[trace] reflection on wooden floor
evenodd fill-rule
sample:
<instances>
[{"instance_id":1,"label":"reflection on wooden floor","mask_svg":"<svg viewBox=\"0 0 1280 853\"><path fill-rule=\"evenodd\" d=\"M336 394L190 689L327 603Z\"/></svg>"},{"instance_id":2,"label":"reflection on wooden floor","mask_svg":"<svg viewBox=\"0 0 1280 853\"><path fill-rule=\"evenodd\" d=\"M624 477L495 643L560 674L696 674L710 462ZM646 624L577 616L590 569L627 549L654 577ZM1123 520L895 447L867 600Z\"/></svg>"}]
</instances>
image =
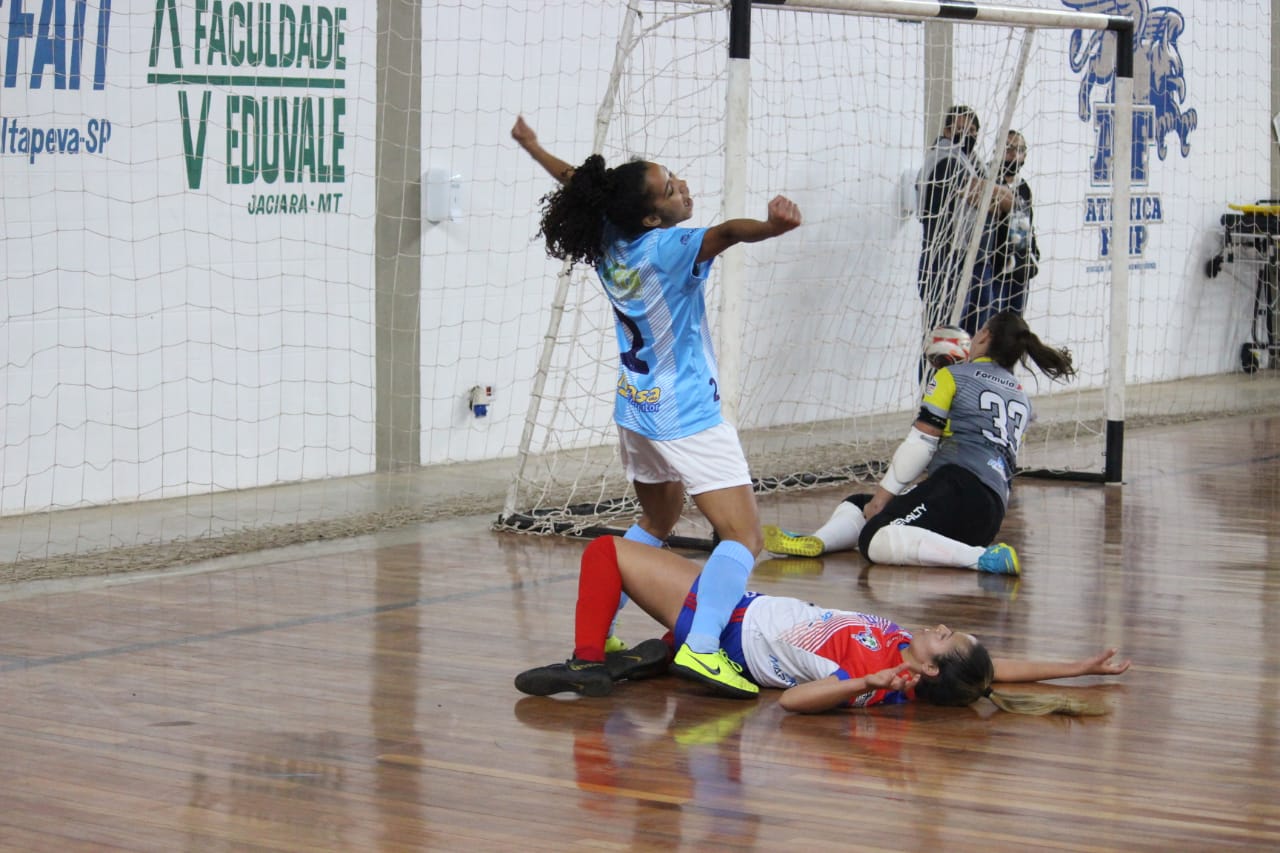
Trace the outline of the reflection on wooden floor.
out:
<instances>
[{"instance_id":1,"label":"reflection on wooden floor","mask_svg":"<svg viewBox=\"0 0 1280 853\"><path fill-rule=\"evenodd\" d=\"M749 704L713 698L674 678L619 685L612 696L594 701L523 697L511 685L515 672L569 655L580 542L494 534L483 519L423 526L412 533L247 567L141 580L0 602L0 848L7 850L562 850L566 849L1199 850L1280 849L1280 416L1203 423L1129 434L1123 488L1020 481L1003 537L1020 548L1026 577L1017 581L952 570L867 567L860 555L761 563L751 585L761 590L881 613L911 627L940 621L979 634L997 654L1076 657L1113 643L1136 663L1120 680L1084 679L1070 688L1110 702L1109 717L1075 721L918 706L804 717L782 713L772 692ZM813 528L845 493L839 489L765 499L764 520L795 528ZM658 632L635 610L625 615L622 634L636 642Z\"/></svg>"}]
</instances>

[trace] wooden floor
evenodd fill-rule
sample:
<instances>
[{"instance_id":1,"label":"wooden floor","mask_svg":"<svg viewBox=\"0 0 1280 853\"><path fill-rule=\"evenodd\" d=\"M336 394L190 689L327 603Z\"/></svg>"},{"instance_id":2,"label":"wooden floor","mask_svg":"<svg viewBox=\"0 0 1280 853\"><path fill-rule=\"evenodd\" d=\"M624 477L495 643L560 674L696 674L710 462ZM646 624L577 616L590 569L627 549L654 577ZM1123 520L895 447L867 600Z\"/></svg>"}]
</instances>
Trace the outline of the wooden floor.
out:
<instances>
[{"instance_id":1,"label":"wooden floor","mask_svg":"<svg viewBox=\"0 0 1280 853\"><path fill-rule=\"evenodd\" d=\"M801 717L780 711L773 691L748 704L713 698L670 678L619 686L610 698L573 700L522 697L511 685L517 671L569 655L580 542L491 533L486 518L444 523L235 568L105 583L0 602L0 850L36 851L753 849L1165 851L1280 850L1280 415L1170 427L1128 435L1123 488L1019 481L1003 537L1019 548L1026 576L1018 582L958 570L868 567L858 554L760 564L752 587L888 616L909 627L940 622L978 634L996 653L1065 658L1117 644L1136 666L1119 680L1086 679L1061 688L1107 699L1114 711L1104 719L1068 720L917 706ZM823 520L844 489L766 498L764 521L806 529ZM634 642L659 633L643 613L628 611L621 633Z\"/></svg>"}]
</instances>

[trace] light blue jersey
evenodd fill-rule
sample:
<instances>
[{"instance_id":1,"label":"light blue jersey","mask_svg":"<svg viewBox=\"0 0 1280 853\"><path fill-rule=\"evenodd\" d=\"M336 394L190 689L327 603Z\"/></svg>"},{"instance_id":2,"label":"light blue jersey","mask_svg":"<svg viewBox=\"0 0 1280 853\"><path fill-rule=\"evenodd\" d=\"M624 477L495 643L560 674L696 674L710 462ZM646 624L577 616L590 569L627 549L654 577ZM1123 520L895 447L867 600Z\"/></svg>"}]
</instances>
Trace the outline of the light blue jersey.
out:
<instances>
[{"instance_id":1,"label":"light blue jersey","mask_svg":"<svg viewBox=\"0 0 1280 853\"><path fill-rule=\"evenodd\" d=\"M595 268L614 309L620 360L614 420L623 427L653 440L671 440L686 437L719 424L721 420L718 370L706 316L703 288L712 261L696 262L706 228L655 228L631 240L621 236L615 227L607 223L604 236L605 252Z\"/></svg>"}]
</instances>

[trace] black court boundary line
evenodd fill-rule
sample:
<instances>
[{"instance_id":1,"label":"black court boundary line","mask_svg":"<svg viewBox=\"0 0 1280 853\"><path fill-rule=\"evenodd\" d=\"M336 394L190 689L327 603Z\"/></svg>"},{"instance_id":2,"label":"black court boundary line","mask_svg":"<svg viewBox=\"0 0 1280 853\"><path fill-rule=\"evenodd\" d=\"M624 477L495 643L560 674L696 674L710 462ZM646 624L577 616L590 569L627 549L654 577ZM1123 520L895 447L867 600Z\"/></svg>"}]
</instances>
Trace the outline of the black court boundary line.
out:
<instances>
[{"instance_id":1,"label":"black court boundary line","mask_svg":"<svg viewBox=\"0 0 1280 853\"><path fill-rule=\"evenodd\" d=\"M551 585L578 579L579 573L575 571L538 580L519 581L506 585L386 604L333 613L304 616L272 623L246 626L203 634L146 642L141 642L109 648L40 658L22 658L14 662L0 664L0 673L25 670L111 657L156 649L173 648L197 643L214 642L225 639L266 633L309 625L338 622L349 619L374 616L415 607L425 607L462 601L497 593Z\"/></svg>"}]
</instances>

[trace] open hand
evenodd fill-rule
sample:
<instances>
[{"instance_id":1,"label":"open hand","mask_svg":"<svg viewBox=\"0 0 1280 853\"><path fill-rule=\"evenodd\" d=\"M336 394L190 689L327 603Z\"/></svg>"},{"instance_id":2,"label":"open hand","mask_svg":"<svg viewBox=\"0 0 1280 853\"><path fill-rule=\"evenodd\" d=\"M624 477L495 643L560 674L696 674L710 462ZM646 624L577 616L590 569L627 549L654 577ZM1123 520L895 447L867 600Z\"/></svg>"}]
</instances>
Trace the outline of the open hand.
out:
<instances>
[{"instance_id":1,"label":"open hand","mask_svg":"<svg viewBox=\"0 0 1280 853\"><path fill-rule=\"evenodd\" d=\"M1082 675L1120 675L1130 668L1131 663L1129 659L1118 661L1114 659L1118 652L1117 648L1109 648L1092 657L1081 661Z\"/></svg>"}]
</instances>

